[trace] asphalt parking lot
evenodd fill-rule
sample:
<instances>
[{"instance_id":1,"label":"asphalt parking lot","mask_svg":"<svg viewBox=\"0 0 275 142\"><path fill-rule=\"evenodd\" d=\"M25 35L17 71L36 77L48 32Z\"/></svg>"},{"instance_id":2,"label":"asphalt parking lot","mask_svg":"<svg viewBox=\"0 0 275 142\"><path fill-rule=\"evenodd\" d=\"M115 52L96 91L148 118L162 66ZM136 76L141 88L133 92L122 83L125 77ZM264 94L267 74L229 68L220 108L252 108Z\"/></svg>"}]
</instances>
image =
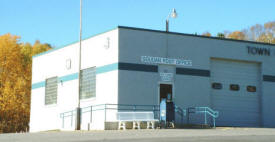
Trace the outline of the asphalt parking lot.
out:
<instances>
[{"instance_id":1,"label":"asphalt parking lot","mask_svg":"<svg viewBox=\"0 0 275 142\"><path fill-rule=\"evenodd\" d=\"M218 128L216 129L168 129L146 130L128 130L124 131L122 130L90 131L78 131L56 132L48 132L28 133L6 134L0 134L0 142L92 142L96 141L101 142L148 142L146 141L155 142L275 142L275 129L263 128Z\"/></svg>"}]
</instances>

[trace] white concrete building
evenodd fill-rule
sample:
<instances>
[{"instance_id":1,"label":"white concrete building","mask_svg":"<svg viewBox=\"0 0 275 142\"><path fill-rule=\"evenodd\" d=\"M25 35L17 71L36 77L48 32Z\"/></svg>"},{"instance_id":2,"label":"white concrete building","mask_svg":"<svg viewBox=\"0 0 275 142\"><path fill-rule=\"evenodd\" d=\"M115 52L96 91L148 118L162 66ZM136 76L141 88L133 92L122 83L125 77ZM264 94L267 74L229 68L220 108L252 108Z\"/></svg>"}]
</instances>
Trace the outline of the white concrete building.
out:
<instances>
[{"instance_id":1,"label":"white concrete building","mask_svg":"<svg viewBox=\"0 0 275 142\"><path fill-rule=\"evenodd\" d=\"M167 98L168 93L172 94L172 101L182 109L205 106L220 112L216 124L220 126L275 127L275 110L273 112L275 95L275 45L253 42L226 39L160 31L119 26L114 29L83 40L82 45L81 97L80 104L82 109L81 122L81 129L96 129L101 130L116 127L116 112L125 109L146 109L157 112L161 98ZM69 130L75 130L75 110L78 104L78 67L79 43L76 42L61 48L56 48L33 57L30 132L58 129ZM202 117L191 113L183 118L176 117L177 123L199 123L203 121ZM156 118L160 117L156 113Z\"/></svg>"}]
</instances>

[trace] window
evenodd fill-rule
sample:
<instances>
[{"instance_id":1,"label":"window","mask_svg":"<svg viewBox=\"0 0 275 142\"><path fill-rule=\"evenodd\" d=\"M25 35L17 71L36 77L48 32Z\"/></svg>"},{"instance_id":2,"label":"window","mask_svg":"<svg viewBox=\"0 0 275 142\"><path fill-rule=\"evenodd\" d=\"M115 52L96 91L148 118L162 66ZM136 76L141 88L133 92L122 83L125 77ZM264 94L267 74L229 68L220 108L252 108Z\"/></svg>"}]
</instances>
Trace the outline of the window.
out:
<instances>
[{"instance_id":1,"label":"window","mask_svg":"<svg viewBox=\"0 0 275 142\"><path fill-rule=\"evenodd\" d=\"M57 77L54 77L46 79L45 95L45 105L56 104L57 102Z\"/></svg>"},{"instance_id":2,"label":"window","mask_svg":"<svg viewBox=\"0 0 275 142\"><path fill-rule=\"evenodd\" d=\"M71 59L67 59L66 62L66 67L68 70L71 69Z\"/></svg>"},{"instance_id":3,"label":"window","mask_svg":"<svg viewBox=\"0 0 275 142\"><path fill-rule=\"evenodd\" d=\"M250 92L256 92L256 86L247 86L247 91Z\"/></svg>"},{"instance_id":4,"label":"window","mask_svg":"<svg viewBox=\"0 0 275 142\"><path fill-rule=\"evenodd\" d=\"M215 89L222 89L222 87L223 87L221 83L215 83L217 82L213 83L212 84L212 88Z\"/></svg>"},{"instance_id":5,"label":"window","mask_svg":"<svg viewBox=\"0 0 275 142\"><path fill-rule=\"evenodd\" d=\"M239 85L237 84L230 84L230 90L235 91L239 91L240 89Z\"/></svg>"},{"instance_id":6,"label":"window","mask_svg":"<svg viewBox=\"0 0 275 142\"><path fill-rule=\"evenodd\" d=\"M96 68L94 67L90 68L82 70L81 69L80 78L81 76L80 80L81 79L80 83L81 87L80 88L80 99L85 99L93 97L97 96L96 95Z\"/></svg>"}]
</instances>

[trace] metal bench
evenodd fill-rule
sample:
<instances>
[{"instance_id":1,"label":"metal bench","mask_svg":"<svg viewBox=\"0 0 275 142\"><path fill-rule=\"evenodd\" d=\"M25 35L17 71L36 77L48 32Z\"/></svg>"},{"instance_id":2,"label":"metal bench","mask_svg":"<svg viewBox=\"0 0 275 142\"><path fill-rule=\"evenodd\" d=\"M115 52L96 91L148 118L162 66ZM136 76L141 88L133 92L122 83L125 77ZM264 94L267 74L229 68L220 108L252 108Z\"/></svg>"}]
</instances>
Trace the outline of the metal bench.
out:
<instances>
[{"instance_id":1,"label":"metal bench","mask_svg":"<svg viewBox=\"0 0 275 142\"><path fill-rule=\"evenodd\" d=\"M159 120L155 119L154 118L154 113L152 112L117 112L117 119L119 122L118 128L119 130L121 129L126 130L126 123L128 122L132 122L133 124L133 129L140 129L140 123L143 122L147 122L147 129L151 129L150 128L154 129L155 127L155 122Z\"/></svg>"}]
</instances>

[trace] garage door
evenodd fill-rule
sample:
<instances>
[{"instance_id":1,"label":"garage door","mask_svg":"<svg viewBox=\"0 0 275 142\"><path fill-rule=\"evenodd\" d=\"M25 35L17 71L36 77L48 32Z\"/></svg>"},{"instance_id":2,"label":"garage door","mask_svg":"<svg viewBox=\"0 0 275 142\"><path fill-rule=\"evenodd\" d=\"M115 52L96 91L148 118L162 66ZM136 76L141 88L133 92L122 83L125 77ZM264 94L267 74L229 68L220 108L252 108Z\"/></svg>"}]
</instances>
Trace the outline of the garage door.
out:
<instances>
[{"instance_id":1,"label":"garage door","mask_svg":"<svg viewBox=\"0 0 275 142\"><path fill-rule=\"evenodd\" d=\"M247 126L252 127L259 126L260 122L260 105L259 101L260 89L260 65L257 63L237 61L217 59L211 59L211 104L213 109L219 111L220 115L217 121L217 126Z\"/></svg>"}]
</instances>

